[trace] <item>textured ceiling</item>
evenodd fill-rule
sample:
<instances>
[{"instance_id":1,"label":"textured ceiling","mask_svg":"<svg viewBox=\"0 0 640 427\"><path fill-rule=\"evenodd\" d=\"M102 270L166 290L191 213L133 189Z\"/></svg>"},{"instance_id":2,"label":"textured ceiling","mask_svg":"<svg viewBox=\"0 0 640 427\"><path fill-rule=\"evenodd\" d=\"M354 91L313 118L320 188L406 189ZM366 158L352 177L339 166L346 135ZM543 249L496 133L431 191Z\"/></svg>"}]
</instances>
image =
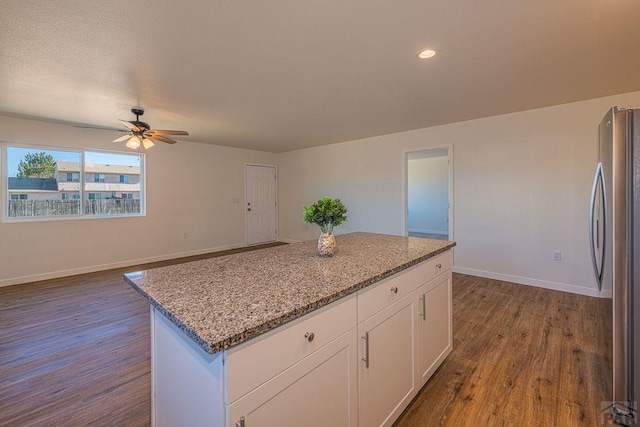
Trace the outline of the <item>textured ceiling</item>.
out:
<instances>
[{"instance_id":1,"label":"textured ceiling","mask_svg":"<svg viewBox=\"0 0 640 427\"><path fill-rule=\"evenodd\" d=\"M386 1L376 0L271 1L173 0L104 1L4 0L0 12L0 113L64 122L117 127L117 118L132 119L129 109L137 104L147 109L143 119L159 129L185 129L192 134L185 140L279 152L633 91L640 90L640 2L636 0L420 0ZM433 47L439 52L432 60L418 61L415 54L424 47Z\"/></svg>"}]
</instances>

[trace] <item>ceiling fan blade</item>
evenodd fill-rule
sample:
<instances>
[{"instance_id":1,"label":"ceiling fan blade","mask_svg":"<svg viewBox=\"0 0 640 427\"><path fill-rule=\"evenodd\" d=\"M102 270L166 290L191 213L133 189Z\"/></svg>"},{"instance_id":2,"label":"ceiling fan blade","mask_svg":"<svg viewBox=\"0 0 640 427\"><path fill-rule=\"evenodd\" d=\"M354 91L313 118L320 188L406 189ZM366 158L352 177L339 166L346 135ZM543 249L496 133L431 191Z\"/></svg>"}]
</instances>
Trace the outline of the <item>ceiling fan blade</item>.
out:
<instances>
[{"instance_id":1,"label":"ceiling fan blade","mask_svg":"<svg viewBox=\"0 0 640 427\"><path fill-rule=\"evenodd\" d=\"M128 121L121 119L119 119L123 124L125 126L129 129L134 131L136 132L140 132L143 130L139 128L139 127Z\"/></svg>"},{"instance_id":2,"label":"ceiling fan blade","mask_svg":"<svg viewBox=\"0 0 640 427\"><path fill-rule=\"evenodd\" d=\"M75 128L94 129L103 130L107 130L123 132L129 132L129 130L128 130L112 127L96 126L86 125L76 125L72 126Z\"/></svg>"},{"instance_id":3,"label":"ceiling fan blade","mask_svg":"<svg viewBox=\"0 0 640 427\"><path fill-rule=\"evenodd\" d=\"M132 135L131 134L127 134L127 135L122 136L112 141L117 143L119 142L122 142L129 139Z\"/></svg>"},{"instance_id":4,"label":"ceiling fan blade","mask_svg":"<svg viewBox=\"0 0 640 427\"><path fill-rule=\"evenodd\" d=\"M158 135L153 134L149 134L148 137L154 140L155 140L171 144L174 144L178 142L175 140Z\"/></svg>"},{"instance_id":5,"label":"ceiling fan blade","mask_svg":"<svg viewBox=\"0 0 640 427\"><path fill-rule=\"evenodd\" d=\"M149 133L159 135L189 135L189 133L185 131L169 130L158 130L152 129L147 132Z\"/></svg>"}]
</instances>

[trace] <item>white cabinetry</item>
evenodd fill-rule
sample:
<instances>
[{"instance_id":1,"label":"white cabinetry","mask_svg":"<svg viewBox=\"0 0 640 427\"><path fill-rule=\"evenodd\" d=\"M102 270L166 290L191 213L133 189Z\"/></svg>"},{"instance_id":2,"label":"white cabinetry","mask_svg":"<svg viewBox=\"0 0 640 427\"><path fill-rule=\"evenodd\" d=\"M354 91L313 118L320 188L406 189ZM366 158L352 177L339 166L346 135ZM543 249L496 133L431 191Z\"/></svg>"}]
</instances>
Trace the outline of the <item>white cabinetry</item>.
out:
<instances>
[{"instance_id":1,"label":"white cabinetry","mask_svg":"<svg viewBox=\"0 0 640 427\"><path fill-rule=\"evenodd\" d=\"M342 426L356 427L357 421L356 340L356 330L352 329L277 376L228 406L227 427L278 426L307 426L311 427Z\"/></svg>"},{"instance_id":2,"label":"white cabinetry","mask_svg":"<svg viewBox=\"0 0 640 427\"><path fill-rule=\"evenodd\" d=\"M361 426L386 426L392 424L415 395L414 354L414 307L412 295L408 295L358 325L358 333L361 338L359 369L359 418Z\"/></svg>"},{"instance_id":3,"label":"white cabinetry","mask_svg":"<svg viewBox=\"0 0 640 427\"><path fill-rule=\"evenodd\" d=\"M422 387L442 362L452 350L452 325L451 288L451 273L447 272L420 287L416 290L418 319L416 329L417 364L418 380L418 387Z\"/></svg>"},{"instance_id":4,"label":"white cabinetry","mask_svg":"<svg viewBox=\"0 0 640 427\"><path fill-rule=\"evenodd\" d=\"M257 427L268 426L358 426L367 427L392 425L452 349L451 269L452 261L450 251L426 261L230 349L211 355L205 353L190 339L156 310L152 308L152 425L157 426Z\"/></svg>"},{"instance_id":5,"label":"white cabinetry","mask_svg":"<svg viewBox=\"0 0 640 427\"><path fill-rule=\"evenodd\" d=\"M229 350L227 354L227 426L322 426L355 427L357 423L357 367L356 296L352 295L342 300Z\"/></svg>"}]
</instances>

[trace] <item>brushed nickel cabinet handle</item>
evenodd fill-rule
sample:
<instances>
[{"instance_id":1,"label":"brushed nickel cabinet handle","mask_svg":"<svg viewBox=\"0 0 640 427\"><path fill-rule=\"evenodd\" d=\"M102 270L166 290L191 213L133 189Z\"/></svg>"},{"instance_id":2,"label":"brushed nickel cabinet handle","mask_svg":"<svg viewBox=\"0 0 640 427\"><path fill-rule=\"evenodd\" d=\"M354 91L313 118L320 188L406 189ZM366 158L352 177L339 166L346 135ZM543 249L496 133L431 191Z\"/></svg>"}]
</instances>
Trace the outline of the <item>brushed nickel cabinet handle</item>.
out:
<instances>
[{"instance_id":1,"label":"brushed nickel cabinet handle","mask_svg":"<svg viewBox=\"0 0 640 427\"><path fill-rule=\"evenodd\" d=\"M365 362L365 367L369 369L369 332L365 332L365 335L362 336L361 339L365 340L365 355L360 359Z\"/></svg>"},{"instance_id":2,"label":"brushed nickel cabinet handle","mask_svg":"<svg viewBox=\"0 0 640 427\"><path fill-rule=\"evenodd\" d=\"M304 336L307 340L308 342L312 342L314 340L315 336L313 332L306 332Z\"/></svg>"},{"instance_id":3,"label":"brushed nickel cabinet handle","mask_svg":"<svg viewBox=\"0 0 640 427\"><path fill-rule=\"evenodd\" d=\"M245 427L245 417L241 417L235 424L235 427Z\"/></svg>"},{"instance_id":4,"label":"brushed nickel cabinet handle","mask_svg":"<svg viewBox=\"0 0 640 427\"><path fill-rule=\"evenodd\" d=\"M395 294L397 294L398 290L398 288L396 287L392 287L391 289L391 293L392 292Z\"/></svg>"},{"instance_id":5,"label":"brushed nickel cabinet handle","mask_svg":"<svg viewBox=\"0 0 640 427\"><path fill-rule=\"evenodd\" d=\"M442 269L442 265L440 264L436 264L436 268L440 269L441 267Z\"/></svg>"},{"instance_id":6,"label":"brushed nickel cabinet handle","mask_svg":"<svg viewBox=\"0 0 640 427\"><path fill-rule=\"evenodd\" d=\"M419 316L423 318L423 320L426 320L426 296L424 293L420 298L421 303L422 307L422 311Z\"/></svg>"}]
</instances>

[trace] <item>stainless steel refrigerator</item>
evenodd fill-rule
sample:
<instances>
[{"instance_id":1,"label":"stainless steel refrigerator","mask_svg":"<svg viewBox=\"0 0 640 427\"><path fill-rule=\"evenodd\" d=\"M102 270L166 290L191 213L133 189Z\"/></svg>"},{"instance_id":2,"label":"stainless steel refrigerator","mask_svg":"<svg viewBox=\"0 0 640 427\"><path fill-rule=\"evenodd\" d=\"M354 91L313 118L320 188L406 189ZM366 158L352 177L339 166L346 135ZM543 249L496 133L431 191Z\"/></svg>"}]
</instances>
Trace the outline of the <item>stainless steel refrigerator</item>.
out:
<instances>
[{"instance_id":1,"label":"stainless steel refrigerator","mask_svg":"<svg viewBox=\"0 0 640 427\"><path fill-rule=\"evenodd\" d=\"M608 401L602 402L603 419L610 420L623 425L636 425L638 421L638 402L640 395L640 109L624 109L613 107L604 117L598 128L598 160L592 191L590 217L590 236L593 264L596 278L603 297L598 322L602 337L601 350L606 367L605 378Z\"/></svg>"}]
</instances>

